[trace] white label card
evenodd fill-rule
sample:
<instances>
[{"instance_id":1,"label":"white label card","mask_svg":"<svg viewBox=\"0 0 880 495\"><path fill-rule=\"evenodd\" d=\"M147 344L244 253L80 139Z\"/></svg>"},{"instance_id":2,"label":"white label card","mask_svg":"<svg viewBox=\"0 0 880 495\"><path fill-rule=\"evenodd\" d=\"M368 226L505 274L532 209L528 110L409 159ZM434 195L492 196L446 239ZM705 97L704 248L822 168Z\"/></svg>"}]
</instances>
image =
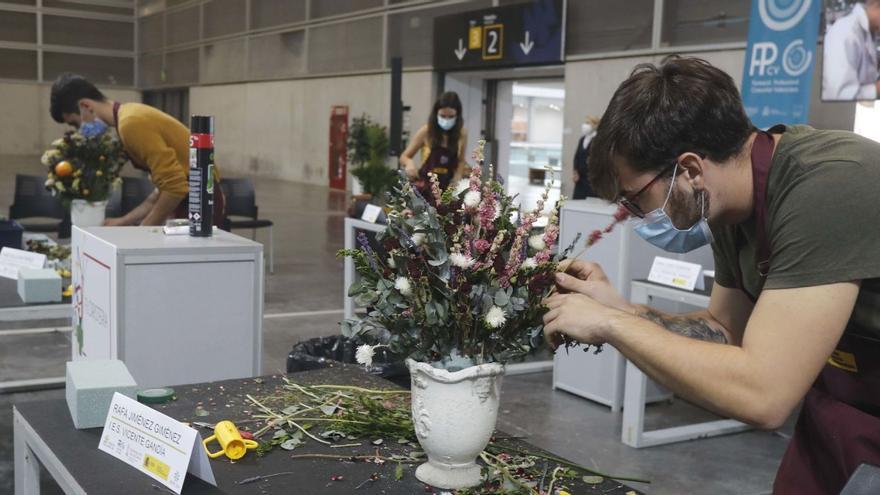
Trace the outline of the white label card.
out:
<instances>
[{"instance_id":1,"label":"white label card","mask_svg":"<svg viewBox=\"0 0 880 495\"><path fill-rule=\"evenodd\" d=\"M18 273L20 268L36 268L34 269L44 268L46 261L46 255L7 247L3 247L0 251L0 276L16 280L18 279Z\"/></svg>"},{"instance_id":2,"label":"white label card","mask_svg":"<svg viewBox=\"0 0 880 495\"><path fill-rule=\"evenodd\" d=\"M176 493L180 495L187 472L215 486L216 482L199 435L195 430L153 409L119 393L115 393L112 401L99 445L99 449L128 464L164 485Z\"/></svg>"},{"instance_id":3,"label":"white label card","mask_svg":"<svg viewBox=\"0 0 880 495\"><path fill-rule=\"evenodd\" d=\"M372 223L376 223L380 214L382 213L382 209L378 206L371 204L367 204L364 210L362 215L362 219L368 222Z\"/></svg>"},{"instance_id":4,"label":"white label card","mask_svg":"<svg viewBox=\"0 0 880 495\"><path fill-rule=\"evenodd\" d=\"M686 290L693 291L702 272L701 265L668 258L656 257L654 261L648 277L649 281L664 285Z\"/></svg>"}]
</instances>

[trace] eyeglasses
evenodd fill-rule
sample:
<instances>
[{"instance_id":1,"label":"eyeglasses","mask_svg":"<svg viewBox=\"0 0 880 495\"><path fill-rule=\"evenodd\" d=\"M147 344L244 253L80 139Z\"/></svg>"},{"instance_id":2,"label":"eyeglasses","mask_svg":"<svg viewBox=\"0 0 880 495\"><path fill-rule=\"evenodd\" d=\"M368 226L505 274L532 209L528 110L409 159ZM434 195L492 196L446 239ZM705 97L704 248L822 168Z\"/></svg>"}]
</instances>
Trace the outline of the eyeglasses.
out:
<instances>
[{"instance_id":1,"label":"eyeglasses","mask_svg":"<svg viewBox=\"0 0 880 495\"><path fill-rule=\"evenodd\" d=\"M639 218L644 218L645 214L641 208L635 203L636 198L646 191L657 181L664 176L677 165L677 160L665 168L643 187L638 191L628 197L622 195L618 201L621 206L625 207L631 214Z\"/></svg>"}]
</instances>

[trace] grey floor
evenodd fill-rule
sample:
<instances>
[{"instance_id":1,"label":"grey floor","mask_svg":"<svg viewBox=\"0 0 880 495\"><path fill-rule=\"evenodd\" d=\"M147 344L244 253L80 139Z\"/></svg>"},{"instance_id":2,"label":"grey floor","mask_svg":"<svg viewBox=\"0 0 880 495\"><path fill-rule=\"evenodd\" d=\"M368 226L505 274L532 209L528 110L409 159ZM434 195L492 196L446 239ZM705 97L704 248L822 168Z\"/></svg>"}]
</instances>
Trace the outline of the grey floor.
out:
<instances>
[{"instance_id":1,"label":"grey floor","mask_svg":"<svg viewBox=\"0 0 880 495\"><path fill-rule=\"evenodd\" d=\"M509 377L505 380L499 427L512 434L525 436L534 444L589 467L605 472L653 480L650 485L633 484L639 490L652 494L679 494L750 495L770 492L773 477L792 429L792 420L779 432L753 432L645 449L633 449L620 443L621 415L611 413L608 408L552 388L551 372ZM300 340L337 333L342 307L342 264L334 254L342 245L346 195L325 188L272 180L256 180L261 216L275 221L275 274L267 277L264 331L264 373L283 371L289 346ZM39 321L26 324L0 324L0 381L63 375L65 357L69 355L69 333L61 332L32 335L9 335L12 328L64 326L64 321ZM63 390L0 395L0 493L13 493L11 406L15 403L63 396ZM648 406L646 425L649 429L708 419L713 417L681 400ZM42 174L37 157L0 157L0 213L12 202L14 173ZM50 480L44 480L44 493L59 493ZM257 231L257 240L268 243L267 232ZM236 233L249 236L249 230Z\"/></svg>"}]
</instances>

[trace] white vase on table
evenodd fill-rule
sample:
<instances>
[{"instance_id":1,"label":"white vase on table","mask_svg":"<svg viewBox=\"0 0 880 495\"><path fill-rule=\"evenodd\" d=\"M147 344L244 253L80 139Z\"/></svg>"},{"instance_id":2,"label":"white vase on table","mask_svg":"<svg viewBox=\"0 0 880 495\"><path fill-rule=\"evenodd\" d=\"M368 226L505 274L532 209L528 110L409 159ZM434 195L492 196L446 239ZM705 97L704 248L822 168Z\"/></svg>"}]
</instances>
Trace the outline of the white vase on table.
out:
<instances>
[{"instance_id":1,"label":"white vase on table","mask_svg":"<svg viewBox=\"0 0 880 495\"><path fill-rule=\"evenodd\" d=\"M476 462L476 458L488 443L495 429L499 404L501 384L505 366L498 363L481 364L453 372L433 367L429 364L408 359L406 362L411 374L412 384L412 413L415 430L420 444L427 455L428 461L417 468L416 477L425 484L444 489L460 489L478 485L482 480L481 467Z\"/></svg>"},{"instance_id":2,"label":"white vase on table","mask_svg":"<svg viewBox=\"0 0 880 495\"><path fill-rule=\"evenodd\" d=\"M103 225L106 215L107 200L103 201L92 202L82 199L73 199L71 203L70 211L71 215L71 224L82 228L89 227L99 226Z\"/></svg>"}]
</instances>

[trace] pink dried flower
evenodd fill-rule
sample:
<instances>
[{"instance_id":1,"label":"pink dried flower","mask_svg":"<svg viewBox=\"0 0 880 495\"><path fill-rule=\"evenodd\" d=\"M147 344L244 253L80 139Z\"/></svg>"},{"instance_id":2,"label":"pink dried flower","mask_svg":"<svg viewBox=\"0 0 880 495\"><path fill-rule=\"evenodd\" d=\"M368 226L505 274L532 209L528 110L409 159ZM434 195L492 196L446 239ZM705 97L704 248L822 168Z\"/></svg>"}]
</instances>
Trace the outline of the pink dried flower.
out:
<instances>
[{"instance_id":1,"label":"pink dried flower","mask_svg":"<svg viewBox=\"0 0 880 495\"><path fill-rule=\"evenodd\" d=\"M541 264L548 262L550 259L550 254L549 250L545 250L536 254L534 258L536 263L540 265Z\"/></svg>"},{"instance_id":2,"label":"pink dried flower","mask_svg":"<svg viewBox=\"0 0 880 495\"><path fill-rule=\"evenodd\" d=\"M587 246L591 246L593 245L600 240L603 236L603 232L599 230L594 230L589 236L586 243Z\"/></svg>"},{"instance_id":3,"label":"pink dried flower","mask_svg":"<svg viewBox=\"0 0 880 495\"><path fill-rule=\"evenodd\" d=\"M559 231L559 227L551 223L546 228L544 234L544 243L548 248L552 246L556 241L558 237Z\"/></svg>"},{"instance_id":4,"label":"pink dried flower","mask_svg":"<svg viewBox=\"0 0 880 495\"><path fill-rule=\"evenodd\" d=\"M472 172L470 177L470 181L469 190L474 191L479 191L481 183L481 169L479 166L475 166Z\"/></svg>"},{"instance_id":5,"label":"pink dried flower","mask_svg":"<svg viewBox=\"0 0 880 495\"><path fill-rule=\"evenodd\" d=\"M491 245L489 241L485 239L479 239L474 242L474 249L481 254L486 253L490 249Z\"/></svg>"},{"instance_id":6,"label":"pink dried flower","mask_svg":"<svg viewBox=\"0 0 880 495\"><path fill-rule=\"evenodd\" d=\"M431 186L431 191L433 196L435 200L435 204L439 205L441 202L441 192L439 182L439 177L434 172L429 172L428 176L430 180Z\"/></svg>"},{"instance_id":7,"label":"pink dried flower","mask_svg":"<svg viewBox=\"0 0 880 495\"><path fill-rule=\"evenodd\" d=\"M492 192L487 195L485 193L484 195L478 211L479 223L482 228L487 229L493 224L496 214L496 194Z\"/></svg>"},{"instance_id":8,"label":"pink dried flower","mask_svg":"<svg viewBox=\"0 0 880 495\"><path fill-rule=\"evenodd\" d=\"M499 231L496 235L493 241L486 259L482 266L487 267L493 266L495 257L499 251L504 240L505 236L505 231Z\"/></svg>"},{"instance_id":9,"label":"pink dried flower","mask_svg":"<svg viewBox=\"0 0 880 495\"><path fill-rule=\"evenodd\" d=\"M507 265L505 266L504 275L501 282L501 286L507 288L510 284L510 277L514 275L519 269L522 259L522 248L526 237L530 231L535 218L530 214L524 218L522 223L516 232L516 236L512 245Z\"/></svg>"},{"instance_id":10,"label":"pink dried flower","mask_svg":"<svg viewBox=\"0 0 880 495\"><path fill-rule=\"evenodd\" d=\"M472 157L474 160L475 164L472 168L469 183L469 190L475 192L479 192L481 188L482 182L481 178L482 172L482 168L484 161L484 154L483 152L485 144L485 140L478 140L478 146L473 152Z\"/></svg>"}]
</instances>

